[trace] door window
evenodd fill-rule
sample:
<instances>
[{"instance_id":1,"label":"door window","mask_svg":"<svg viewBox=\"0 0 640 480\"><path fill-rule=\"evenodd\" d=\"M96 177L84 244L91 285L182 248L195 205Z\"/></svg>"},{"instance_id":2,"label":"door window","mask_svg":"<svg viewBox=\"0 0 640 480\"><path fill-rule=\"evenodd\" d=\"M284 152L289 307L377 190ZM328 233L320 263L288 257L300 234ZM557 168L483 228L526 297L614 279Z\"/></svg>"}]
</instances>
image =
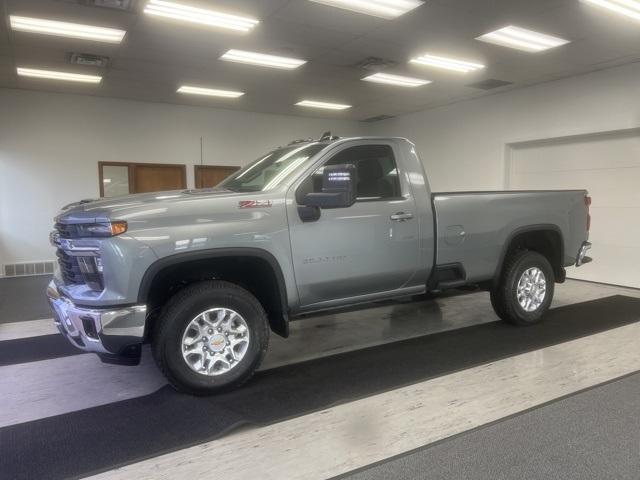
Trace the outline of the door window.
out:
<instances>
[{"instance_id":1,"label":"door window","mask_svg":"<svg viewBox=\"0 0 640 480\"><path fill-rule=\"evenodd\" d=\"M322 177L324 166L348 164L355 166L357 174L356 190L357 194L357 201L369 201L386 200L401 197L400 183L395 159L392 148L388 145L361 145L348 148L336 154L322 166L317 169L310 177L301 184L296 193L297 204L304 204L303 198L308 192L322 192Z\"/></svg>"}]
</instances>

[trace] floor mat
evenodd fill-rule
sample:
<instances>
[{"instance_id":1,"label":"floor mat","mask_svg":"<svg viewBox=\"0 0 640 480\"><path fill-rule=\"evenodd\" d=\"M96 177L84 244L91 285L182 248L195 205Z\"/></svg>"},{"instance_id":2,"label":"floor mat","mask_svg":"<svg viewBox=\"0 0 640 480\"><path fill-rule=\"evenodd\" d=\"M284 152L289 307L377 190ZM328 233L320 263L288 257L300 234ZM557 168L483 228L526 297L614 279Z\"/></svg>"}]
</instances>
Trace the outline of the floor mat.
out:
<instances>
[{"instance_id":1,"label":"floor mat","mask_svg":"<svg viewBox=\"0 0 640 480\"><path fill-rule=\"evenodd\" d=\"M259 372L246 386L234 392L207 398L198 398L179 394L166 387L150 395L0 429L0 478L22 479L35 478L57 479L87 475L211 440L242 424L268 424L482 364L626 325L640 320L640 300L620 295L551 310L542 324L524 328L516 328L501 322L479 325L350 352Z\"/></svg>"},{"instance_id":2,"label":"floor mat","mask_svg":"<svg viewBox=\"0 0 640 480\"><path fill-rule=\"evenodd\" d=\"M0 367L8 365L32 362L85 353L74 346L60 334L52 334L4 341L0 342Z\"/></svg>"},{"instance_id":3,"label":"floor mat","mask_svg":"<svg viewBox=\"0 0 640 480\"><path fill-rule=\"evenodd\" d=\"M529 480L563 479L588 480L614 479L619 480L638 480L640 474L640 372L606 384L597 386L495 423L450 438L334 478L347 480L410 480L423 477L427 471L429 480L469 479L480 480L494 480L498 478L521 478Z\"/></svg>"}]
</instances>

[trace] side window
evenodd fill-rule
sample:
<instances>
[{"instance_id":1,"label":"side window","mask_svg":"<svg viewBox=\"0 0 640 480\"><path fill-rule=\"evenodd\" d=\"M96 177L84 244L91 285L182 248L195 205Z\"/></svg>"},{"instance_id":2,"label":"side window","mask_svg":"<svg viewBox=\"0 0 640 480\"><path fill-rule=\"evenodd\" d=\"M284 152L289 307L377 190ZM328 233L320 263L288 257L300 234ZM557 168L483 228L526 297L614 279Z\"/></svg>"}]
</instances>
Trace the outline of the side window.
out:
<instances>
[{"instance_id":1,"label":"side window","mask_svg":"<svg viewBox=\"0 0 640 480\"><path fill-rule=\"evenodd\" d=\"M398 172L392 148L387 145L362 145L345 149L331 158L325 165L353 164L356 168L357 174L357 201L374 201L400 197L401 193ZM296 199L299 204L303 203L304 196L309 192L322 192L322 174L324 166L317 169L298 189L296 193Z\"/></svg>"}]
</instances>

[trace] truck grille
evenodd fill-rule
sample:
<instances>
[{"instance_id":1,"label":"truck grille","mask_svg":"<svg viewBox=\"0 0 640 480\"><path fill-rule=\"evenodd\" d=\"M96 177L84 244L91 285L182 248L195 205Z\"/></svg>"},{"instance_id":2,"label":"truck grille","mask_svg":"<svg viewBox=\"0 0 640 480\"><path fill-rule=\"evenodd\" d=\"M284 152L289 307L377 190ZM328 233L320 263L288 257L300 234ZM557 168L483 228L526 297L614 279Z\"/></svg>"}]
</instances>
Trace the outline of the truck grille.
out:
<instances>
[{"instance_id":1,"label":"truck grille","mask_svg":"<svg viewBox=\"0 0 640 480\"><path fill-rule=\"evenodd\" d=\"M62 275L65 284L80 284L84 283L84 279L78 263L78 258L67 254L67 253L59 247L56 252Z\"/></svg>"},{"instance_id":2,"label":"truck grille","mask_svg":"<svg viewBox=\"0 0 640 480\"><path fill-rule=\"evenodd\" d=\"M102 271L100 265L99 258L94 255L72 255L59 246L56 251L57 256L62 278L66 285L80 285L85 284L94 291L101 291L104 289ZM60 223L56 223L55 228L61 238L73 238L75 233L75 227L72 225L65 225Z\"/></svg>"}]
</instances>

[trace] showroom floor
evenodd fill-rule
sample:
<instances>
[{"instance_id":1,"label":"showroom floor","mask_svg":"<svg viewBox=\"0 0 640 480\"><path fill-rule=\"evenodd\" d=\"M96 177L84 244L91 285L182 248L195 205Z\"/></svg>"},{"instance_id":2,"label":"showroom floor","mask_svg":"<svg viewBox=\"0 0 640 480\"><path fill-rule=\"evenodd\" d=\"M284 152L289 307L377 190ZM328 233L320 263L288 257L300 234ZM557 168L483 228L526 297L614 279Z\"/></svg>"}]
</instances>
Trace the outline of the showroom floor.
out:
<instances>
[{"instance_id":1,"label":"showroom floor","mask_svg":"<svg viewBox=\"0 0 640 480\"><path fill-rule=\"evenodd\" d=\"M252 478L322 479L340 475L352 479L413 478L612 478L637 479L640 468L640 323L640 291L571 280L557 288L554 308L542 324L522 330L497 322L485 292L456 292L435 300L389 302L364 310L319 315L294 323L290 340L274 337L264 367L247 386L236 392L206 399L179 395L168 388L146 351L139 367L104 366L93 356L70 350L55 333L42 294L45 277L0 280L0 451L0 478L66 478L96 474L100 478L174 479L199 477Z\"/></svg>"}]
</instances>

